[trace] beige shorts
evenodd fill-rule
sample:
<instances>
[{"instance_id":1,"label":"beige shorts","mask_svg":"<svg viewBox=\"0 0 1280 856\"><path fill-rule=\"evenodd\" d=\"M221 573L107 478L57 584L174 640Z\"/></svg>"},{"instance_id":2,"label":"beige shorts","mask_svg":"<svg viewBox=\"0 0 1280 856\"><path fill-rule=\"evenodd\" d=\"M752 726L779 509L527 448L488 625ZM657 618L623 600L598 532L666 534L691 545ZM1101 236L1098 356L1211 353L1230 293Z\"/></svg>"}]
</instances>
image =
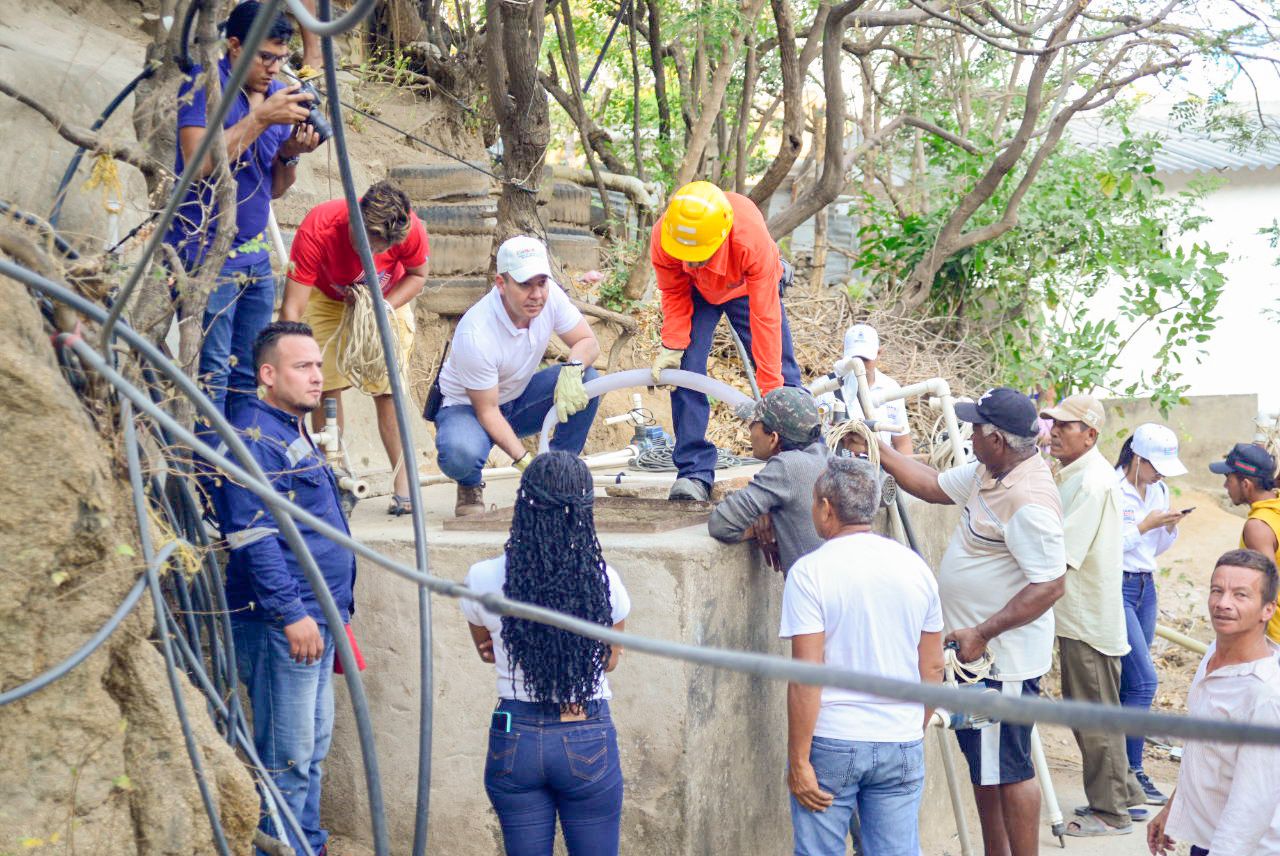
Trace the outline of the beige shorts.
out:
<instances>
[{"instance_id":1,"label":"beige shorts","mask_svg":"<svg viewBox=\"0 0 1280 856\"><path fill-rule=\"evenodd\" d=\"M323 359L323 384L325 392L346 389L354 385L338 371L336 354L337 334L345 307L345 303L333 300L318 290L312 290L302 320L312 328L313 334L322 351ZM397 359L402 375L406 373L408 362L412 352L416 328L412 301L391 313L390 320L397 335L399 348ZM364 388L359 390L370 395L383 395L391 393L389 382L384 382L378 389Z\"/></svg>"}]
</instances>

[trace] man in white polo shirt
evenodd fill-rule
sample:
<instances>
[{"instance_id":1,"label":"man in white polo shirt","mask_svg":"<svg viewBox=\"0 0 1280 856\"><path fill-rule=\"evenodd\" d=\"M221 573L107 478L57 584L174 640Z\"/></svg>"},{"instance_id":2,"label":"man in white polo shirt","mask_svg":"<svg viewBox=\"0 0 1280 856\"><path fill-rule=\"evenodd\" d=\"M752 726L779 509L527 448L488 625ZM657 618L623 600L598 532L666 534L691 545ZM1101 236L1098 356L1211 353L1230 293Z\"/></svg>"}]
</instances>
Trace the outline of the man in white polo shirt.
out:
<instances>
[{"instance_id":1,"label":"man in white polo shirt","mask_svg":"<svg viewBox=\"0 0 1280 856\"><path fill-rule=\"evenodd\" d=\"M862 459L831 458L814 486L812 515L815 528L826 543L795 562L784 587L780 636L791 640L793 658L905 681L941 683L943 671L941 636L943 624L937 584L929 567L911 550L870 530L880 499L877 469ZM919 810L924 784L923 731L930 714L923 706L841 689L788 684L788 770L795 853L807 856L844 856L852 818L859 817L862 852L882 856L919 856Z\"/></svg>"},{"instance_id":2,"label":"man in white polo shirt","mask_svg":"<svg viewBox=\"0 0 1280 856\"><path fill-rule=\"evenodd\" d=\"M1036 444L1040 424L1036 407L1028 397L1006 386L986 391L979 401L956 404L956 417L974 424L973 447L978 461L941 473L880 443L881 464L907 492L930 503L963 505L963 514L940 565L938 576L948 643L956 644L961 662L973 662L989 649L998 674L985 682L989 688L1013 697L1039 695L1039 679L1051 669L1054 634L1053 604L1063 595L1066 573L1061 502L1053 477ZM1040 795L1031 758L1031 726L1001 722L979 729L961 729L955 733L969 766L987 853L1033 856L1038 853Z\"/></svg>"},{"instance_id":3,"label":"man in white polo shirt","mask_svg":"<svg viewBox=\"0 0 1280 856\"><path fill-rule=\"evenodd\" d=\"M869 324L854 324L845 332L843 346L843 360L855 356L862 358L866 369L868 389L871 394L900 390L900 384L892 377L879 370L878 361L881 346L877 330ZM906 456L913 454L913 445L909 429L905 401L898 399L874 407L869 418L903 427L901 432L879 431L879 438ZM847 419L863 419L863 411L858 398L857 376L851 373L846 376L840 389L819 397L819 403L841 401Z\"/></svg>"},{"instance_id":4,"label":"man in white polo shirt","mask_svg":"<svg viewBox=\"0 0 1280 856\"><path fill-rule=\"evenodd\" d=\"M519 439L539 432L548 411L554 406L560 423L550 444L551 449L580 454L600 400L588 398L582 385L597 375L592 366L601 349L587 321L552 278L545 245L535 238L520 236L507 240L499 247L494 288L463 315L438 379L441 399L438 411L426 415L436 423L437 463L443 473L458 483L455 514L460 517L484 511L482 471L493 445L500 447L521 471L533 459ZM569 362L537 370L553 333L570 349Z\"/></svg>"}]
</instances>

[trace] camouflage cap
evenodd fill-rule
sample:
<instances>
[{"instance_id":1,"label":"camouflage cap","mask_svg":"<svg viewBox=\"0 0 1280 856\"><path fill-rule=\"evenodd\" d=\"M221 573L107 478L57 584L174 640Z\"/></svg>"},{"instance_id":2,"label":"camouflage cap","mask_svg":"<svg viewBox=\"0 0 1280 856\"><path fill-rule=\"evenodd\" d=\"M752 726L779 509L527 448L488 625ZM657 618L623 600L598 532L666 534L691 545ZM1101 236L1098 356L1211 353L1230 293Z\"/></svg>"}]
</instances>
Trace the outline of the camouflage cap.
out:
<instances>
[{"instance_id":1,"label":"camouflage cap","mask_svg":"<svg viewBox=\"0 0 1280 856\"><path fill-rule=\"evenodd\" d=\"M821 434L820 416L816 402L807 390L794 387L782 387L772 391L756 404L752 420L761 422L766 431L779 434L783 439L796 443L815 441Z\"/></svg>"}]
</instances>

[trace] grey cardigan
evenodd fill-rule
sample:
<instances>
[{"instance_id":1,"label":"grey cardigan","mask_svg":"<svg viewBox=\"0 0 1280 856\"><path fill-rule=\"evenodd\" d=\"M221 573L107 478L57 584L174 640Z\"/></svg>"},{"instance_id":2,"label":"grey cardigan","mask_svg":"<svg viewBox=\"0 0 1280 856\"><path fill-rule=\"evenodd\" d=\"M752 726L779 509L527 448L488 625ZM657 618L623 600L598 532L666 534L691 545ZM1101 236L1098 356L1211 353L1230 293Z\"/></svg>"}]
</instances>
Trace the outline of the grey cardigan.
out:
<instances>
[{"instance_id":1,"label":"grey cardigan","mask_svg":"<svg viewBox=\"0 0 1280 856\"><path fill-rule=\"evenodd\" d=\"M723 542L737 542L758 517L768 512L772 517L783 569L789 571L797 559L820 546L822 541L814 529L811 512L814 483L825 468L830 455L828 447L820 440L801 450L784 451L771 458L745 488L729 494L714 510L708 523L709 535Z\"/></svg>"}]
</instances>

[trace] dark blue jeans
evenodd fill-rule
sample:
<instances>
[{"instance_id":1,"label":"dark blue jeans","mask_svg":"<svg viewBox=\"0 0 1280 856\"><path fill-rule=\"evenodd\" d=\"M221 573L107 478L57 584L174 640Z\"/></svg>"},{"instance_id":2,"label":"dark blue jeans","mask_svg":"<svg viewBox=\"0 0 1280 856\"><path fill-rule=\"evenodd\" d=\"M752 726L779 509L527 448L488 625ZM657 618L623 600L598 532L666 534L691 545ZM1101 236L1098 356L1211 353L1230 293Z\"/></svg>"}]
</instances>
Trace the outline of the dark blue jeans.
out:
<instances>
[{"instance_id":1,"label":"dark blue jeans","mask_svg":"<svg viewBox=\"0 0 1280 856\"><path fill-rule=\"evenodd\" d=\"M453 405L439 409L435 417L436 432L437 464L443 474L463 486L475 486L481 482L481 473L494 443L479 422L471 405ZM499 408L517 436L524 437L539 433L548 412L554 405L554 390L561 366L553 365L534 374L522 394ZM549 445L551 450L569 452L576 455L581 452L600 402L599 397L591 398L587 407L556 427ZM589 366L584 372L584 382L594 379L599 374Z\"/></svg>"},{"instance_id":2,"label":"dark blue jeans","mask_svg":"<svg viewBox=\"0 0 1280 856\"><path fill-rule=\"evenodd\" d=\"M1123 706L1146 710L1150 708L1158 687L1158 678L1150 653L1150 647L1154 639L1157 614L1157 596L1153 574L1124 572L1123 577L1123 595L1128 641L1132 650L1122 658L1121 666L1120 701ZM1133 770L1143 771L1143 755L1144 737L1126 736L1126 745L1129 767Z\"/></svg>"},{"instance_id":3,"label":"dark blue jeans","mask_svg":"<svg viewBox=\"0 0 1280 856\"><path fill-rule=\"evenodd\" d=\"M199 360L199 377L209 397L228 417L232 416L242 399L256 397L257 383L253 361L253 344L258 334L271 321L275 298L275 285L269 259L237 268L224 267L209 299L203 320L204 337Z\"/></svg>"},{"instance_id":4,"label":"dark blue jeans","mask_svg":"<svg viewBox=\"0 0 1280 856\"><path fill-rule=\"evenodd\" d=\"M701 393L678 387L671 394L672 417L675 436L673 459L680 478L697 478L710 485L714 480L717 448L705 438L710 409L707 397ZM715 329L723 313L739 335L754 367L748 298L744 296L721 304L713 304L705 300L696 288L691 288L693 305L690 332L690 342L681 361L680 369L705 375ZM781 370L784 386L802 386L799 368L795 358L785 306L780 306L782 355Z\"/></svg>"},{"instance_id":5,"label":"dark blue jeans","mask_svg":"<svg viewBox=\"0 0 1280 856\"><path fill-rule=\"evenodd\" d=\"M334 706L332 682L334 649L332 634L324 624L318 626L326 644L321 661L307 666L293 661L289 654L289 643L279 622L232 618L232 629L239 680L246 686L252 710L254 744L264 766L273 772L272 777L306 836L314 853L328 840L328 833L320 825L320 802L323 761L329 749L333 730ZM305 852L286 824L287 843L298 853ZM261 829L273 836L278 835L264 809Z\"/></svg>"},{"instance_id":6,"label":"dark blue jeans","mask_svg":"<svg viewBox=\"0 0 1280 856\"><path fill-rule=\"evenodd\" d=\"M618 852L623 786L616 735L607 700L589 705L587 720L561 722L559 706L503 699L499 702L490 731L484 778L486 791L498 815L508 856L552 856L557 816L563 830L569 856L615 856Z\"/></svg>"}]
</instances>

